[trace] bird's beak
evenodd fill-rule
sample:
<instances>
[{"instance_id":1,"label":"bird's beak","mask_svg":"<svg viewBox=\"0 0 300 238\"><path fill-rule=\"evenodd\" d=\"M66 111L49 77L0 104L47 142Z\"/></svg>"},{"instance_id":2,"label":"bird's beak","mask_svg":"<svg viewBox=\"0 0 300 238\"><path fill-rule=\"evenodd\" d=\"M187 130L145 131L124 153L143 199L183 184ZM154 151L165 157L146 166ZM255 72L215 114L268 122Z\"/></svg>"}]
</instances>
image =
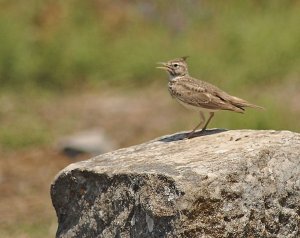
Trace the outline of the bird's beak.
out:
<instances>
[{"instance_id":1,"label":"bird's beak","mask_svg":"<svg viewBox=\"0 0 300 238\"><path fill-rule=\"evenodd\" d=\"M161 65L156 67L156 68L161 69L168 70L169 68L167 64L167 63L162 62L158 62L157 64Z\"/></svg>"}]
</instances>

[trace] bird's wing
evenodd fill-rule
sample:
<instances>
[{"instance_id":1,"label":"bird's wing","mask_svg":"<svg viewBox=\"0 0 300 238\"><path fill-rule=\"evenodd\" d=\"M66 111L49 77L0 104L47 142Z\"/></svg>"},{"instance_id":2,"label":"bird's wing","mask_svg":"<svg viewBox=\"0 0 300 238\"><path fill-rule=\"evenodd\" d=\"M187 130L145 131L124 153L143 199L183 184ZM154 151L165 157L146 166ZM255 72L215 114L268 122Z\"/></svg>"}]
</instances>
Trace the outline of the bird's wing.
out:
<instances>
[{"instance_id":1,"label":"bird's wing","mask_svg":"<svg viewBox=\"0 0 300 238\"><path fill-rule=\"evenodd\" d=\"M200 107L208 109L217 110L229 110L239 112L243 112L243 109L237 107L228 102L217 95L214 94L212 88L214 86L209 84L205 86L205 83L201 81L197 81L192 79L186 78L188 79L179 80L174 84L170 87L171 92L176 98L184 103L197 107ZM218 91L220 89L214 88Z\"/></svg>"},{"instance_id":2,"label":"bird's wing","mask_svg":"<svg viewBox=\"0 0 300 238\"><path fill-rule=\"evenodd\" d=\"M234 96L232 96L221 90L216 93L217 96L228 102L236 107L242 108L244 107L248 107L260 109L264 109L264 108L248 102L248 101L245 100Z\"/></svg>"}]
</instances>

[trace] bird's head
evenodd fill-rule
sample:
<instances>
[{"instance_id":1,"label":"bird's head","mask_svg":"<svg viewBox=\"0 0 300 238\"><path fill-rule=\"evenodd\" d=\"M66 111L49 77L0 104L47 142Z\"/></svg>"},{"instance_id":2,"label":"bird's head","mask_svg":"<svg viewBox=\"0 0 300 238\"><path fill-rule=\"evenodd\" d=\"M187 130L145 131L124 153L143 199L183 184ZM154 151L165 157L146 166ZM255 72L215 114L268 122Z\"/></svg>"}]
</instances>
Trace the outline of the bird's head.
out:
<instances>
[{"instance_id":1,"label":"bird's head","mask_svg":"<svg viewBox=\"0 0 300 238\"><path fill-rule=\"evenodd\" d=\"M186 61L187 55L186 57L182 57L177 59L171 60L165 63L163 62L157 63L161 65L157 67L157 68L166 70L169 74L171 78L172 77L183 76L188 75L188 67Z\"/></svg>"}]
</instances>

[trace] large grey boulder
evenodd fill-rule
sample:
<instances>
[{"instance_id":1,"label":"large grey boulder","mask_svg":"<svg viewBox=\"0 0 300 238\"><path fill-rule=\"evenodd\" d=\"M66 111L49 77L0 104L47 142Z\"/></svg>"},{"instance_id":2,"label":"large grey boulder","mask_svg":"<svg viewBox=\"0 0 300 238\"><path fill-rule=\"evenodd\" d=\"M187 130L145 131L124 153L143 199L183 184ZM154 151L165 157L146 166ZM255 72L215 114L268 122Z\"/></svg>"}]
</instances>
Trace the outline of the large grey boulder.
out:
<instances>
[{"instance_id":1,"label":"large grey boulder","mask_svg":"<svg viewBox=\"0 0 300 238\"><path fill-rule=\"evenodd\" d=\"M212 130L204 134L189 140L183 139L184 134L178 134L157 139L143 144L122 149L99 156L87 161L72 164L60 172L51 186L51 195L58 219L57 237L206 237L280 237L285 238L300 237L300 134L287 131L264 131L242 130L230 131Z\"/></svg>"}]
</instances>

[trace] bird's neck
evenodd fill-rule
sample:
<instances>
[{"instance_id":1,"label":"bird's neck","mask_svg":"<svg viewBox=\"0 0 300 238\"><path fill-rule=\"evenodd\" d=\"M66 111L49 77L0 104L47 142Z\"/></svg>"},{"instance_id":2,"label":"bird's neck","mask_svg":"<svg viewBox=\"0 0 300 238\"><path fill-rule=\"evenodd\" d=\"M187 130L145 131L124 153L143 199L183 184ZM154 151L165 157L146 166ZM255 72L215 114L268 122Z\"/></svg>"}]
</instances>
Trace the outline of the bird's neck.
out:
<instances>
[{"instance_id":1,"label":"bird's neck","mask_svg":"<svg viewBox=\"0 0 300 238\"><path fill-rule=\"evenodd\" d=\"M172 81L170 82L174 81L173 82L177 80L184 77L188 76L188 74L182 75L173 75L169 74L169 81Z\"/></svg>"}]
</instances>

